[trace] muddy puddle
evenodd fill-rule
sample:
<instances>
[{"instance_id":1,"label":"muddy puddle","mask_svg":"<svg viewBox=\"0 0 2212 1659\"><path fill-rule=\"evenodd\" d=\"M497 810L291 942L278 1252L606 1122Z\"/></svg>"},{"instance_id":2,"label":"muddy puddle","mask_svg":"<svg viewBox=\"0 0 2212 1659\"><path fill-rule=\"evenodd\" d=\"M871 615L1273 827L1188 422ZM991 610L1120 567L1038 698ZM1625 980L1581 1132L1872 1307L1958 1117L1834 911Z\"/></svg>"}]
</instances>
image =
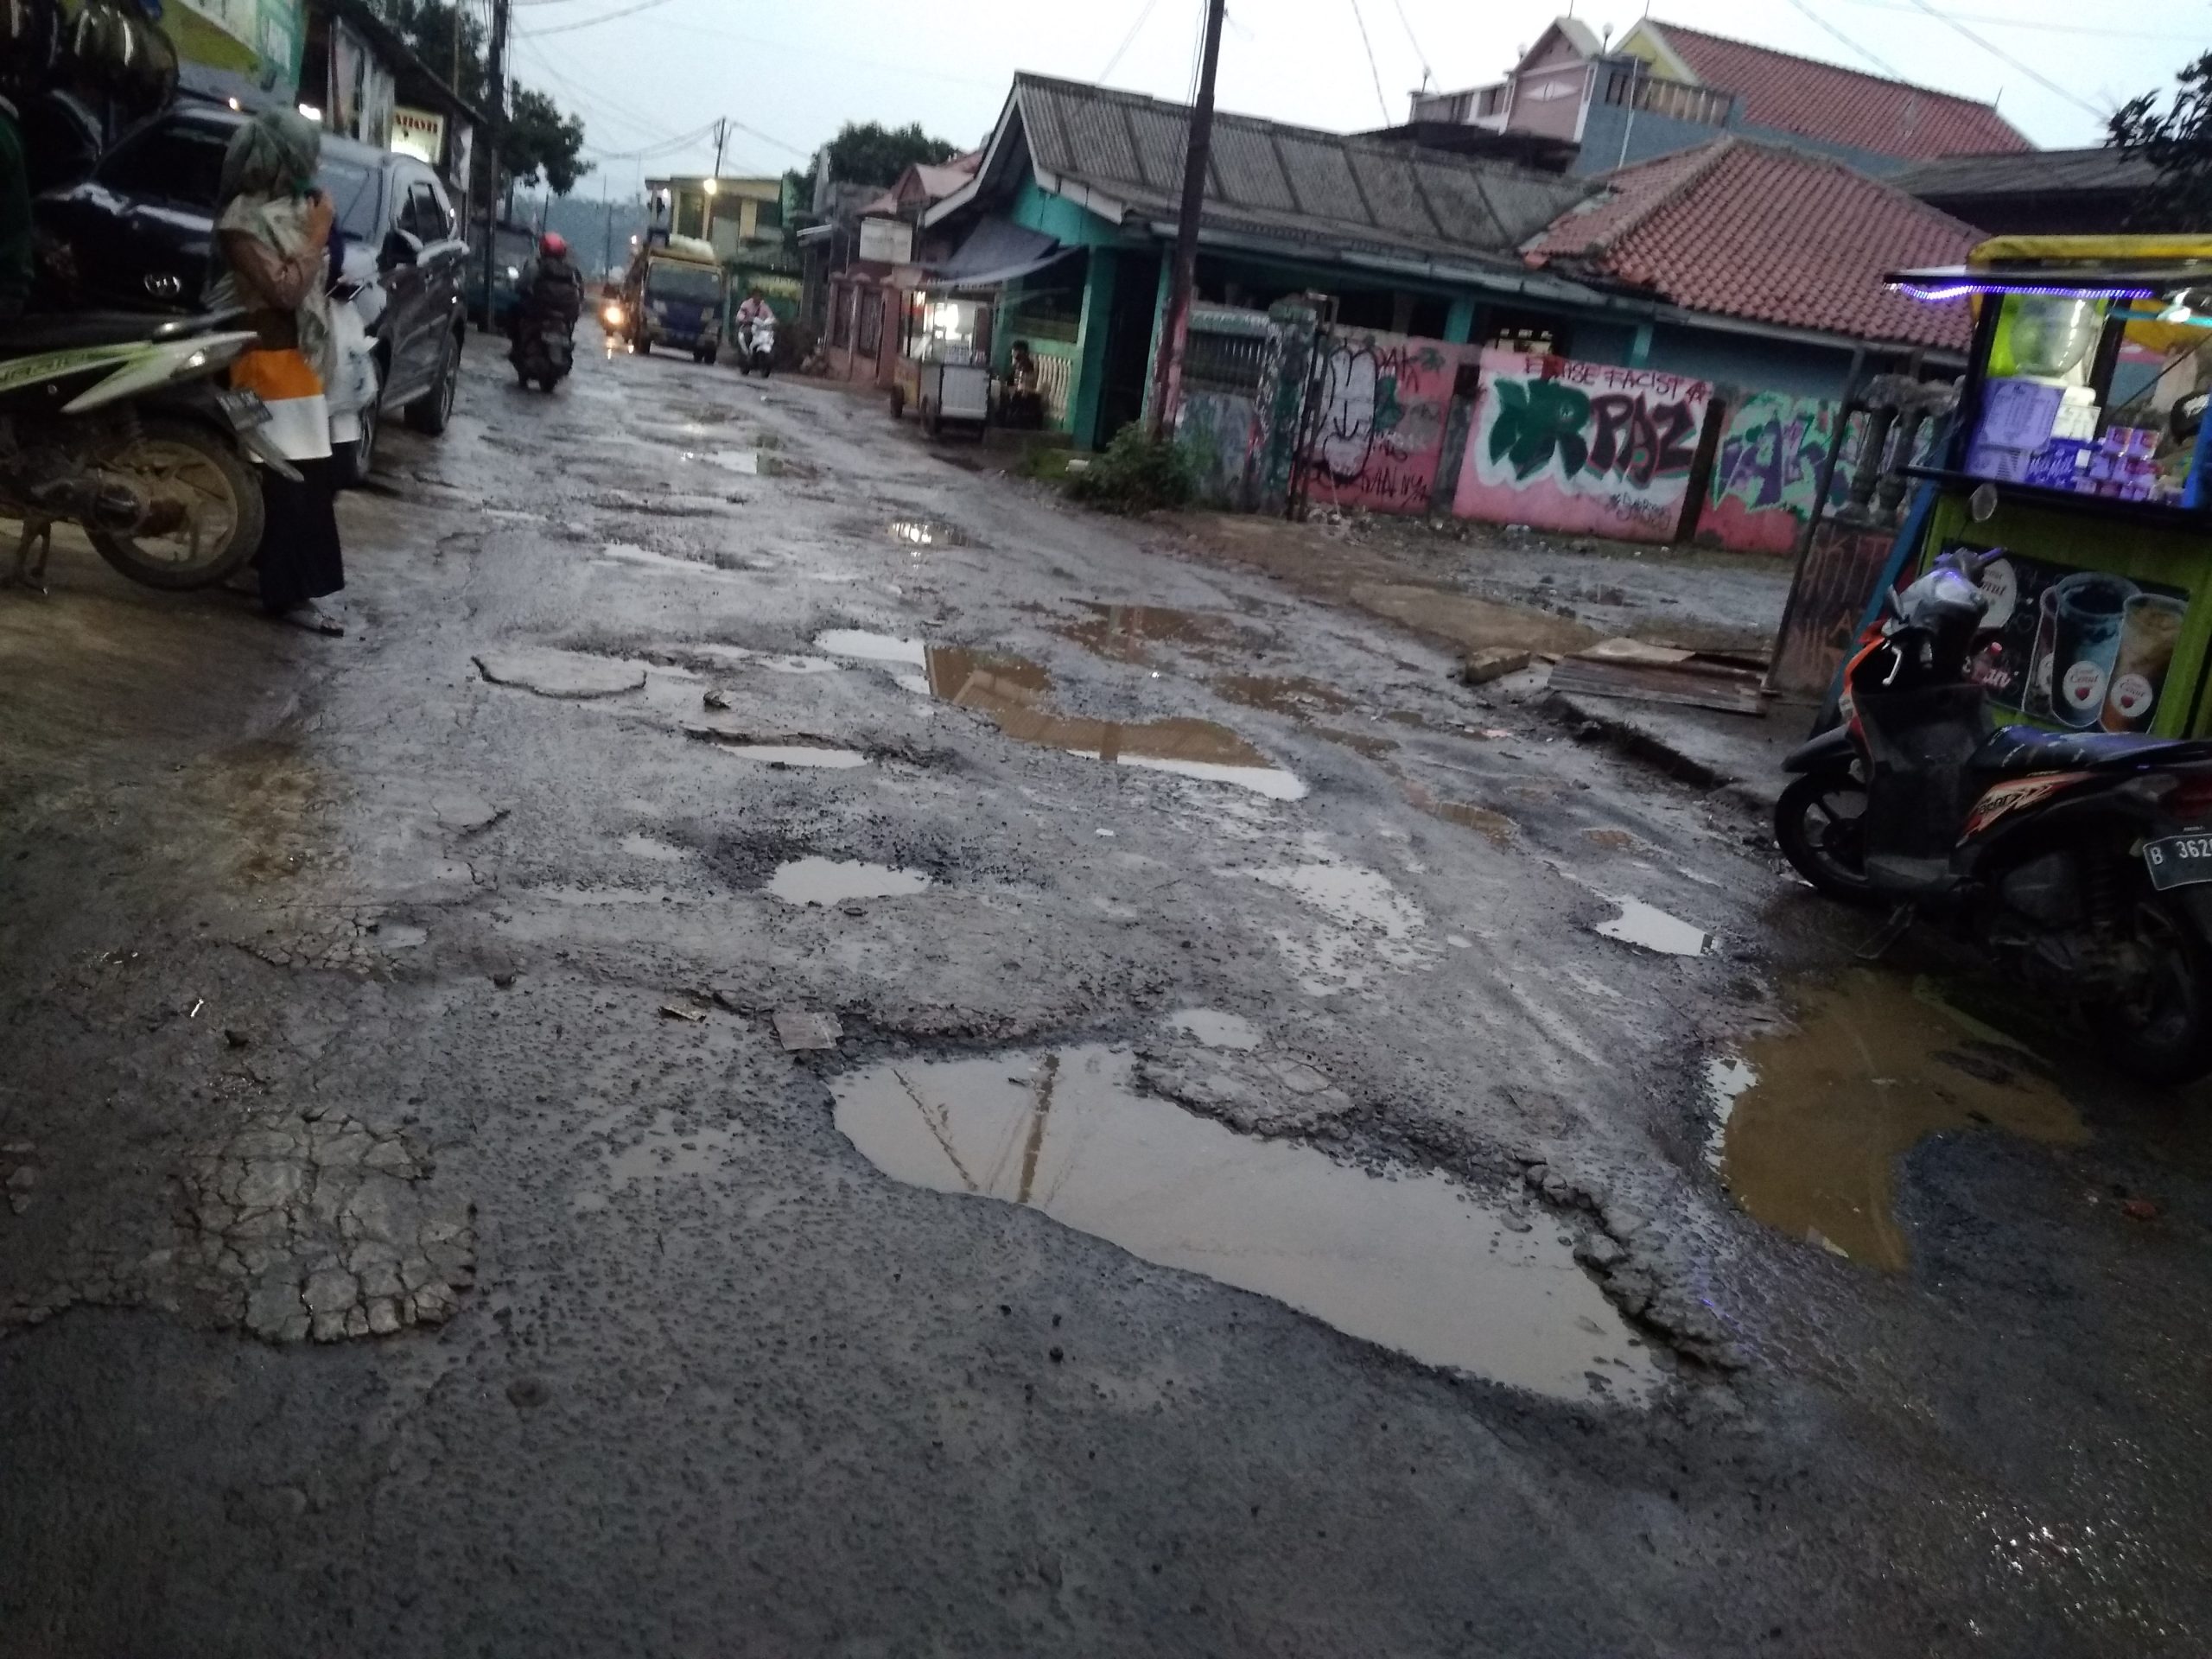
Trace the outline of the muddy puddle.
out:
<instances>
[{"instance_id":1,"label":"muddy puddle","mask_svg":"<svg viewBox=\"0 0 2212 1659\"><path fill-rule=\"evenodd\" d=\"M710 727L692 724L684 728L686 736L713 744L721 753L749 761L772 766L836 770L858 768L868 765L867 754L856 750L809 743L754 742L731 737Z\"/></svg>"},{"instance_id":2,"label":"muddy puddle","mask_svg":"<svg viewBox=\"0 0 2212 1659\"><path fill-rule=\"evenodd\" d=\"M1866 1265L1897 1271L1910 1263L1910 1243L1895 1215L1897 1165L1901 1157L1929 1135L1995 1129L2046 1144L2073 1146L2087 1141L2087 1130L2036 1056L1942 1001L1928 985L1860 969L1804 993L1793 1027L1754 1038L1707 1067L1707 1088L1719 1120L1714 1140L1720 1177L1748 1213L1770 1226Z\"/></svg>"},{"instance_id":3,"label":"muddy puddle","mask_svg":"<svg viewBox=\"0 0 2212 1659\"><path fill-rule=\"evenodd\" d=\"M1196 718L1173 717L1146 722L1109 721L1062 714L1049 704L1050 676L1043 667L1027 659L855 630L835 630L818 635L814 643L822 651L898 668L920 668L920 675L898 674L899 683L935 699L985 714L1008 738L1087 759L1234 785L1278 800L1299 800L1307 792L1305 783L1225 728Z\"/></svg>"},{"instance_id":4,"label":"muddy puddle","mask_svg":"<svg viewBox=\"0 0 2212 1659\"><path fill-rule=\"evenodd\" d=\"M841 664L818 656L768 652L737 645L717 643L698 643L669 646L672 652L781 674L835 673L841 671Z\"/></svg>"},{"instance_id":5,"label":"muddy puddle","mask_svg":"<svg viewBox=\"0 0 2212 1659\"><path fill-rule=\"evenodd\" d=\"M721 448L711 450L686 451L686 461L710 465L739 475L757 476L762 471L760 454L758 449Z\"/></svg>"},{"instance_id":6,"label":"muddy puddle","mask_svg":"<svg viewBox=\"0 0 2212 1659\"><path fill-rule=\"evenodd\" d=\"M1087 613L1080 620L1054 623L1050 630L1097 656L1122 663L1146 663L1154 647L1175 645L1203 658L1235 642L1240 635L1239 625L1229 618L1170 607L1113 605L1084 601L1079 607Z\"/></svg>"},{"instance_id":7,"label":"muddy puddle","mask_svg":"<svg viewBox=\"0 0 2212 1659\"><path fill-rule=\"evenodd\" d=\"M784 862L774 872L762 889L772 896L795 906L830 906L849 900L906 896L921 893L932 884L925 873L862 861L809 857Z\"/></svg>"},{"instance_id":8,"label":"muddy puddle","mask_svg":"<svg viewBox=\"0 0 2212 1659\"><path fill-rule=\"evenodd\" d=\"M723 1128L683 1128L671 1112L662 1110L638 1143L616 1152L604 1166L604 1186L579 1193L571 1205L577 1212L588 1213L607 1210L613 1195L634 1187L652 1185L664 1180L720 1175L733 1160L751 1150L751 1139L743 1130Z\"/></svg>"},{"instance_id":9,"label":"muddy puddle","mask_svg":"<svg viewBox=\"0 0 2212 1659\"><path fill-rule=\"evenodd\" d=\"M1026 1205L1146 1260L1269 1297L1358 1338L1433 1363L1569 1401L1644 1399L1658 1382L1648 1352L1548 1225L1518 1232L1467 1188L1431 1172L1371 1175L1294 1141L1251 1139L1133 1088L1128 1058L1100 1046L1079 1046L1051 1054L879 1065L835 1084L836 1125L880 1170L912 1185ZM1084 1360L1079 1336L1069 1335L1074 1361Z\"/></svg>"},{"instance_id":10,"label":"muddy puddle","mask_svg":"<svg viewBox=\"0 0 2212 1659\"><path fill-rule=\"evenodd\" d=\"M1306 722L1319 715L1342 714L1356 707L1353 700L1330 685L1303 677L1274 677L1254 675L1230 675L1214 677L1206 683L1218 695L1229 701Z\"/></svg>"},{"instance_id":11,"label":"muddy puddle","mask_svg":"<svg viewBox=\"0 0 2212 1659\"><path fill-rule=\"evenodd\" d=\"M1691 957L1705 956L1710 948L1711 936L1701 928L1634 898L1613 897L1611 901L1620 907L1620 915L1595 924L1593 931L1601 935L1657 954Z\"/></svg>"}]
</instances>

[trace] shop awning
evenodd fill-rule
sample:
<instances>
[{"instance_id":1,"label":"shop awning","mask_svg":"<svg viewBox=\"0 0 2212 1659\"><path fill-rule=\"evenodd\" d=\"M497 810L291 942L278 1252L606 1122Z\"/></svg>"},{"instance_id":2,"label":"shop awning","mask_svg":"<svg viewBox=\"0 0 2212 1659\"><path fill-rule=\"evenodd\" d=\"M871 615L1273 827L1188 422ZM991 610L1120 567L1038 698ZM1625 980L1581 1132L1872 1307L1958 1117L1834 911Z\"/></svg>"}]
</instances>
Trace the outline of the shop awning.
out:
<instances>
[{"instance_id":1,"label":"shop awning","mask_svg":"<svg viewBox=\"0 0 2212 1659\"><path fill-rule=\"evenodd\" d=\"M930 287L938 289L995 287L1044 269L1077 250L1064 246L1051 236L1027 229L1001 217L988 217L979 223L951 257L930 267Z\"/></svg>"}]
</instances>

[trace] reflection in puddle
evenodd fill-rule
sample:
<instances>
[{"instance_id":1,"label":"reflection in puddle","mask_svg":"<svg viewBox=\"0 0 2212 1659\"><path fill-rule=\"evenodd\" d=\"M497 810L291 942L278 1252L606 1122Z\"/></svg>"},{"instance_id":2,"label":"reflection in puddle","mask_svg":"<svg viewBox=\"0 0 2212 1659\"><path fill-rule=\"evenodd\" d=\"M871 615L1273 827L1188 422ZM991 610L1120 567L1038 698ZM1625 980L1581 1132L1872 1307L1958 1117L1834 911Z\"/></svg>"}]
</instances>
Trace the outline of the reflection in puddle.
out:
<instances>
[{"instance_id":1,"label":"reflection in puddle","mask_svg":"<svg viewBox=\"0 0 2212 1659\"><path fill-rule=\"evenodd\" d=\"M919 668L925 663L925 642L866 630L835 629L818 633L812 641L817 650L834 655L868 661L906 664Z\"/></svg>"},{"instance_id":2,"label":"reflection in puddle","mask_svg":"<svg viewBox=\"0 0 2212 1659\"><path fill-rule=\"evenodd\" d=\"M925 518L899 518L890 522L889 530L893 539L915 548L938 546L962 547L969 544L968 534L957 525Z\"/></svg>"},{"instance_id":3,"label":"reflection in puddle","mask_svg":"<svg viewBox=\"0 0 2212 1659\"><path fill-rule=\"evenodd\" d=\"M1133 1093L1125 1058L1089 1046L1046 1055L1020 1077L1016 1057L879 1065L836 1084L836 1125L878 1168L915 1185L1022 1204L1158 1264L1192 1271L1279 1300L1355 1336L1435 1363L1570 1400L1590 1399L1597 1376L1611 1399L1642 1399L1658 1381L1646 1351L1551 1228L1514 1233L1465 1188L1432 1172L1377 1177L1289 1141L1250 1140L1165 1101Z\"/></svg>"},{"instance_id":4,"label":"reflection in puddle","mask_svg":"<svg viewBox=\"0 0 2212 1659\"><path fill-rule=\"evenodd\" d=\"M1807 995L1795 1029L1751 1039L1725 1081L1738 1087L1720 1134L1720 1174L1746 1211L1768 1225L1870 1265L1901 1270L1910 1261L1906 1239L1893 1214L1896 1160L1927 1135L1989 1126L2047 1144L2079 1145L2088 1139L2083 1124L2032 1055L1897 977L1860 970Z\"/></svg>"},{"instance_id":5,"label":"reflection in puddle","mask_svg":"<svg viewBox=\"0 0 2212 1659\"><path fill-rule=\"evenodd\" d=\"M1262 1045L1262 1035L1256 1025L1242 1016L1217 1010L1198 1008L1181 1011L1171 1016L1166 1023L1207 1047L1241 1052L1256 1051Z\"/></svg>"},{"instance_id":6,"label":"reflection in puddle","mask_svg":"<svg viewBox=\"0 0 2212 1659\"><path fill-rule=\"evenodd\" d=\"M1616 897L1611 901L1621 906L1621 915L1595 925L1595 932L1660 954L1696 957L1707 953L1709 935L1692 925L1634 898Z\"/></svg>"},{"instance_id":7,"label":"reflection in puddle","mask_svg":"<svg viewBox=\"0 0 2212 1659\"><path fill-rule=\"evenodd\" d=\"M856 861L836 861L818 857L808 857L780 864L763 889L770 894L790 904L826 906L844 900L912 895L930 887L931 879L924 873Z\"/></svg>"},{"instance_id":8,"label":"reflection in puddle","mask_svg":"<svg viewBox=\"0 0 2212 1659\"><path fill-rule=\"evenodd\" d=\"M988 715L1009 738L1113 764L1167 772L1205 780L1234 784L1277 800L1296 800L1306 793L1306 784L1292 772L1273 766L1262 753L1226 728L1203 720L1173 717L1142 723L1108 721L1058 714L1042 702L1050 679L1041 666L1018 658L996 658L956 647L929 647L925 655L929 689L936 698Z\"/></svg>"},{"instance_id":9,"label":"reflection in puddle","mask_svg":"<svg viewBox=\"0 0 2212 1659\"><path fill-rule=\"evenodd\" d=\"M760 470L759 452L755 449L725 448L713 451L686 452L686 460L708 463L742 475L757 475Z\"/></svg>"},{"instance_id":10,"label":"reflection in puddle","mask_svg":"<svg viewBox=\"0 0 2212 1659\"><path fill-rule=\"evenodd\" d=\"M1309 720L1317 713L1342 713L1355 707L1353 700L1327 684L1305 677L1233 675L1215 677L1208 682L1211 689L1229 701L1302 721Z\"/></svg>"},{"instance_id":11,"label":"reflection in puddle","mask_svg":"<svg viewBox=\"0 0 2212 1659\"><path fill-rule=\"evenodd\" d=\"M1084 620L1057 624L1052 631L1098 656L1122 662L1144 662L1149 645L1174 644L1201 656L1236 639L1238 626L1227 618L1166 607L1109 605L1084 601L1080 607L1090 613Z\"/></svg>"}]
</instances>

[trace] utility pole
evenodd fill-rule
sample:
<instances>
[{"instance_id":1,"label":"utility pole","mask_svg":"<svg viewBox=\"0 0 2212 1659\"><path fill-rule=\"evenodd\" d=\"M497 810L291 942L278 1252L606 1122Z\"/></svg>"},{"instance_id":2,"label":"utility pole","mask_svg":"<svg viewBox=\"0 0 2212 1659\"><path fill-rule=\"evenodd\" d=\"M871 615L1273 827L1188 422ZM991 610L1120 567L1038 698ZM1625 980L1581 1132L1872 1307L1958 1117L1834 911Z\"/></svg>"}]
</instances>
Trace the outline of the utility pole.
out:
<instances>
[{"instance_id":1,"label":"utility pole","mask_svg":"<svg viewBox=\"0 0 2212 1659\"><path fill-rule=\"evenodd\" d=\"M505 55L510 17L510 0L493 0L493 26L487 73L491 133L486 176L486 229L483 264L484 332L493 331L492 301L497 251L496 232L501 158L506 123Z\"/></svg>"},{"instance_id":2,"label":"utility pole","mask_svg":"<svg viewBox=\"0 0 2212 1659\"><path fill-rule=\"evenodd\" d=\"M728 125L728 118L718 118L715 126L715 156L713 169L705 186L702 233L703 238L710 243Z\"/></svg>"},{"instance_id":3,"label":"utility pole","mask_svg":"<svg viewBox=\"0 0 2212 1659\"><path fill-rule=\"evenodd\" d=\"M1155 441L1172 435L1175 413L1180 400L1183 366L1213 122L1216 80L1226 0L1208 0L1200 76L1195 104L1191 114L1180 213L1169 299L1155 368L1150 431Z\"/></svg>"}]
</instances>

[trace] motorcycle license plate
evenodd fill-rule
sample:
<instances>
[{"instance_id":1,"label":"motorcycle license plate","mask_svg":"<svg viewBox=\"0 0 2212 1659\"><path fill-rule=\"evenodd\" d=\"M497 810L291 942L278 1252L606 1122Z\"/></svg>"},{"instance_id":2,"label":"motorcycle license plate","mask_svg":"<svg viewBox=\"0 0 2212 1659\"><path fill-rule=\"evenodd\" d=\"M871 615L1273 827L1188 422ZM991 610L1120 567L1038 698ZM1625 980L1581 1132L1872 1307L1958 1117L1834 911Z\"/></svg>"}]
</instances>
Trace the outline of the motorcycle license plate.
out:
<instances>
[{"instance_id":1,"label":"motorcycle license plate","mask_svg":"<svg viewBox=\"0 0 2212 1659\"><path fill-rule=\"evenodd\" d=\"M267 424L271 417L268 408L257 393L247 390L228 389L216 393L218 403L235 430L243 432Z\"/></svg>"},{"instance_id":2,"label":"motorcycle license plate","mask_svg":"<svg viewBox=\"0 0 2212 1659\"><path fill-rule=\"evenodd\" d=\"M2153 887L2162 891L2178 887L2212 882L2212 833L2168 836L2147 842L2143 848L2145 861Z\"/></svg>"}]
</instances>

